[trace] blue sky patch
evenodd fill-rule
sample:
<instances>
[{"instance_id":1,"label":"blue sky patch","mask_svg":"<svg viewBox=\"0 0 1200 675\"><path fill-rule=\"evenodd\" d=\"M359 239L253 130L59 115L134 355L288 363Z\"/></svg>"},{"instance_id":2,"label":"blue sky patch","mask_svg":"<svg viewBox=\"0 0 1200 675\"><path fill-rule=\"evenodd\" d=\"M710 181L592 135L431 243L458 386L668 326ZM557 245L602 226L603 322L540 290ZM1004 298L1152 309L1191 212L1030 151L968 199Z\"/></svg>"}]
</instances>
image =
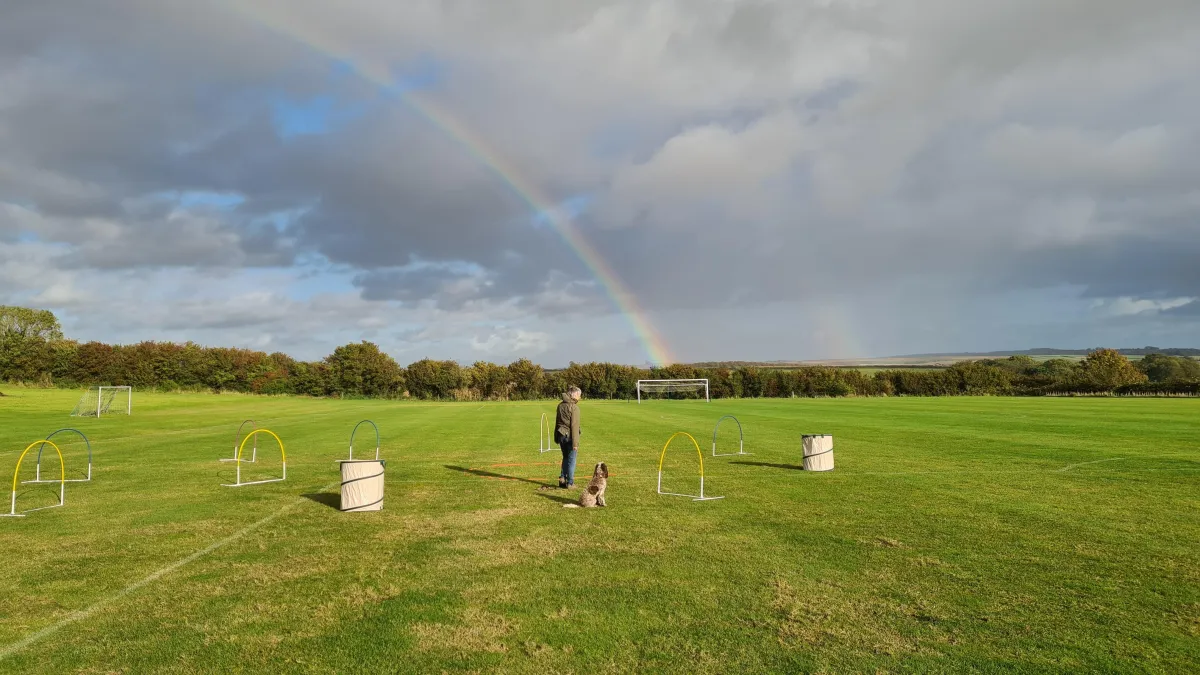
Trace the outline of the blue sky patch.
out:
<instances>
[{"instance_id":1,"label":"blue sky patch","mask_svg":"<svg viewBox=\"0 0 1200 675\"><path fill-rule=\"evenodd\" d=\"M337 101L333 95L321 95L305 100L295 100L280 96L274 97L271 101L273 123L279 136L285 140L301 136L329 133L355 120L365 112L365 107L361 104L349 104Z\"/></svg>"},{"instance_id":2,"label":"blue sky patch","mask_svg":"<svg viewBox=\"0 0 1200 675\"><path fill-rule=\"evenodd\" d=\"M391 86L384 89L389 93L401 96L411 91L417 91L433 89L441 85L447 79L447 63L428 54L423 54L412 62L391 68L392 81Z\"/></svg>"},{"instance_id":3,"label":"blue sky patch","mask_svg":"<svg viewBox=\"0 0 1200 675\"><path fill-rule=\"evenodd\" d=\"M593 200L591 195L583 194L568 198L558 203L556 207L559 211L569 219L577 219L587 211ZM552 226L549 214L544 210L539 210L532 214L533 223L538 226Z\"/></svg>"}]
</instances>

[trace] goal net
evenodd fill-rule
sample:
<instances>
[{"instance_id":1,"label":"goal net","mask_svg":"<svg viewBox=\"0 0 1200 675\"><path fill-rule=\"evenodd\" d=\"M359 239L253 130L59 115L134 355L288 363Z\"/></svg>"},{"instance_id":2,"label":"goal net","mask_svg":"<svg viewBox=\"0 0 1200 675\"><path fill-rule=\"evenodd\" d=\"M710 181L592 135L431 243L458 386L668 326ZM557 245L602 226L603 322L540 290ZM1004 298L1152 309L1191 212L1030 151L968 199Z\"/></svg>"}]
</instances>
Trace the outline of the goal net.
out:
<instances>
[{"instance_id":1,"label":"goal net","mask_svg":"<svg viewBox=\"0 0 1200 675\"><path fill-rule=\"evenodd\" d=\"M639 403L645 398L672 398L703 399L709 402L709 381L705 379L661 379L659 380L638 380L637 385L637 399Z\"/></svg>"},{"instance_id":2,"label":"goal net","mask_svg":"<svg viewBox=\"0 0 1200 675\"><path fill-rule=\"evenodd\" d=\"M93 417L98 417L104 414L131 414L131 386L103 386L89 388L79 401L70 416Z\"/></svg>"}]
</instances>

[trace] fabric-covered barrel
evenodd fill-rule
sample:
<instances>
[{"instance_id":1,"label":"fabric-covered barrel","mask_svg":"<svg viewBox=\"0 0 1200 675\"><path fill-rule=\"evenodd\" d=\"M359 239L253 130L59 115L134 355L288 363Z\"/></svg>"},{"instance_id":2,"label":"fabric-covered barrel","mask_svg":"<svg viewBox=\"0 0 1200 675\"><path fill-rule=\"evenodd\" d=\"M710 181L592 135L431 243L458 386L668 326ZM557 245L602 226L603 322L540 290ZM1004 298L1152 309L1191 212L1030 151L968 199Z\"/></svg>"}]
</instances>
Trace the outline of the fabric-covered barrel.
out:
<instances>
[{"instance_id":1,"label":"fabric-covered barrel","mask_svg":"<svg viewBox=\"0 0 1200 675\"><path fill-rule=\"evenodd\" d=\"M803 468L807 471L829 471L834 469L833 436L825 434L802 435L803 457Z\"/></svg>"}]
</instances>

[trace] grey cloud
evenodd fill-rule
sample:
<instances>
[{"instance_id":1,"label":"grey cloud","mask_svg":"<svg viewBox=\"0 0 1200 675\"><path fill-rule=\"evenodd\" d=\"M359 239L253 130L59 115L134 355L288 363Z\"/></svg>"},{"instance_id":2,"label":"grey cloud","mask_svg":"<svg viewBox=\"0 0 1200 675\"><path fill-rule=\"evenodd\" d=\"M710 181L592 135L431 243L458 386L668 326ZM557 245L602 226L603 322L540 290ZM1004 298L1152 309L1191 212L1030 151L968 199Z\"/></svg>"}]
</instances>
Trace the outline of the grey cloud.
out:
<instances>
[{"instance_id":1,"label":"grey cloud","mask_svg":"<svg viewBox=\"0 0 1200 675\"><path fill-rule=\"evenodd\" d=\"M552 230L531 225L530 206L474 155L404 103L381 95L371 82L333 74L332 59L302 44L307 41L378 75L425 53L447 63L448 79L424 97L519 181L554 202L587 195L592 204L578 220L582 233L647 308L661 316L682 311L698 323L705 311L774 312L774 307L833 301L860 310L878 289L922 283L926 297L894 300L914 317L938 318L928 305L980 295L1073 287L1083 299L1198 297L1200 124L1196 119L1200 6L1190 1L1020 0L1004 3L916 0L887 3L660 1L581 3L325 3L307 0L287 4L294 37L251 20L266 7L139 1L62 4L14 3L0 28L0 234L0 242L31 232L67 251L37 249L65 268L88 270L334 267L347 273L359 294L354 313L452 323L482 315L533 324L558 316L608 315L614 308L586 267ZM362 112L331 133L280 140L271 120L270 98L327 95ZM154 195L188 191L232 192L245 198L235 209L171 208ZM518 333L457 333L459 350L541 348ZM256 320L231 312L202 329L236 331ZM1163 325L1186 318L1189 305L1161 312ZM423 327L383 332L433 340ZM264 222L277 212L293 213L280 229ZM739 334L716 327L712 347ZM546 328L509 324L511 330L545 334ZM595 344L619 345L618 337L601 336Z\"/></svg>"},{"instance_id":2,"label":"grey cloud","mask_svg":"<svg viewBox=\"0 0 1200 675\"><path fill-rule=\"evenodd\" d=\"M1200 319L1200 300L1194 300L1184 305L1163 311L1165 315L1177 316Z\"/></svg>"}]
</instances>

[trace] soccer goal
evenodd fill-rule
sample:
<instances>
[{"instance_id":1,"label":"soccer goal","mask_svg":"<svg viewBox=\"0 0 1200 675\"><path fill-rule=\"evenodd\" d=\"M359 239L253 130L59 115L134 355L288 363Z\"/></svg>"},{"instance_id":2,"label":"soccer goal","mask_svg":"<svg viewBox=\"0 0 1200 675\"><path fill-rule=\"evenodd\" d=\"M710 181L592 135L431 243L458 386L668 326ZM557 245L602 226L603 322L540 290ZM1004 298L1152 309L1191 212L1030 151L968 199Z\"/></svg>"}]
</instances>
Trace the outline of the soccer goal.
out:
<instances>
[{"instance_id":1,"label":"soccer goal","mask_svg":"<svg viewBox=\"0 0 1200 675\"><path fill-rule=\"evenodd\" d=\"M637 380L637 399L639 404L642 400L644 394L666 394L665 398L672 398L672 394L680 394L680 399L694 392L698 395L703 390L703 397L706 402L710 400L709 395L709 379L655 379L653 380Z\"/></svg>"},{"instance_id":2,"label":"soccer goal","mask_svg":"<svg viewBox=\"0 0 1200 675\"><path fill-rule=\"evenodd\" d=\"M104 414L131 414L132 390L130 386L99 386L89 388L72 411L71 416L92 417L99 417Z\"/></svg>"}]
</instances>

